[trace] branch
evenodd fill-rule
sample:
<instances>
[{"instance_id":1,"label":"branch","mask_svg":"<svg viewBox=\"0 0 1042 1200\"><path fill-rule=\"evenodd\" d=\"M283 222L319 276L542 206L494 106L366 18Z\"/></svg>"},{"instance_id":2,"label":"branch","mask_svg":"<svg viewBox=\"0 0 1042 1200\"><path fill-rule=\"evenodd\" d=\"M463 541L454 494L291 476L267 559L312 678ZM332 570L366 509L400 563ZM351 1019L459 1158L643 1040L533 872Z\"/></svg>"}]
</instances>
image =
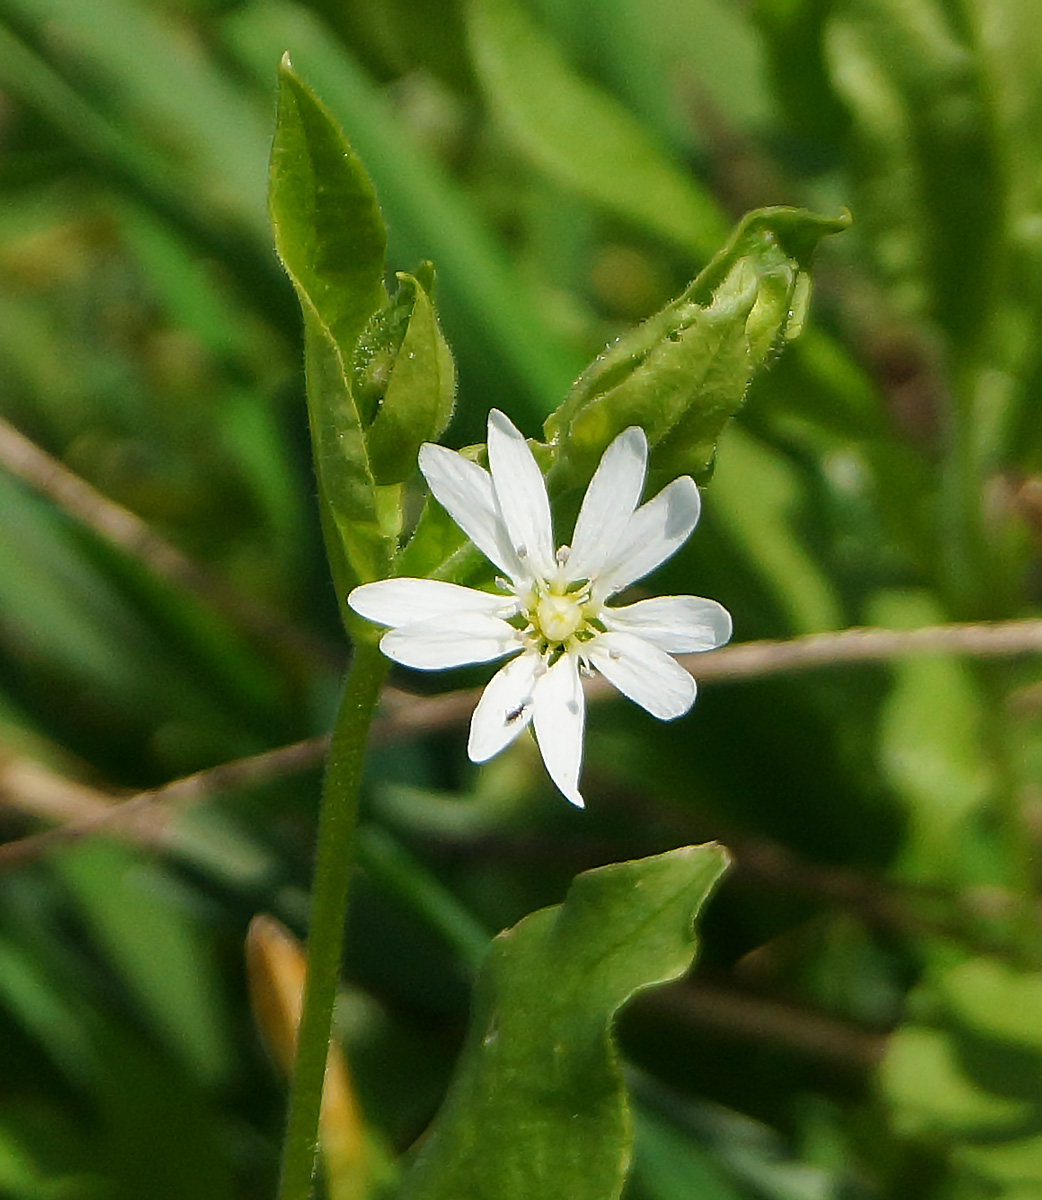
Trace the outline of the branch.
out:
<instances>
[{"instance_id":1,"label":"branch","mask_svg":"<svg viewBox=\"0 0 1042 1200\"><path fill-rule=\"evenodd\" d=\"M1010 657L1042 652L1042 618L992 622L952 623L909 630L895 630L870 627L815 634L782 641L765 640L733 645L705 653L680 656L681 663L700 681L732 680L863 662L883 662L914 655L947 653L970 657Z\"/></svg>"},{"instance_id":2,"label":"branch","mask_svg":"<svg viewBox=\"0 0 1042 1200\"><path fill-rule=\"evenodd\" d=\"M878 1066L886 1049L886 1035L868 1030L819 1012L702 979L697 974L688 980L651 991L638 998L638 1009L655 1018L674 1021L701 1032L710 1031L749 1041L777 1046L811 1058L858 1070L872 1069Z\"/></svg>"},{"instance_id":3,"label":"branch","mask_svg":"<svg viewBox=\"0 0 1042 1200\"><path fill-rule=\"evenodd\" d=\"M0 803L43 820L59 819L67 824L0 845L0 869L35 861L55 849L94 834L111 831L152 843L165 844L169 823L182 806L321 765L329 745L329 736L321 736L208 768L158 788L141 792L124 799L67 779L40 764L24 759L13 759L0 768Z\"/></svg>"},{"instance_id":4,"label":"branch","mask_svg":"<svg viewBox=\"0 0 1042 1200\"><path fill-rule=\"evenodd\" d=\"M1042 651L1042 619L1003 622L950 624L910 630L863 628L805 636L787 641L755 641L679 658L701 683L726 682L858 662L884 662L909 655L955 653L971 657L1006 657ZM165 806L202 801L218 793L278 778L320 764L328 745L328 737L322 736L209 768L114 804L79 827L74 825L37 834L0 847L0 866L37 857L55 846L135 816L141 809L161 803ZM371 728L371 739L380 744L465 725L483 689L465 689L428 697L412 695L393 687L384 687L381 712ZM617 694L603 678L585 680L587 698L595 703Z\"/></svg>"}]
</instances>

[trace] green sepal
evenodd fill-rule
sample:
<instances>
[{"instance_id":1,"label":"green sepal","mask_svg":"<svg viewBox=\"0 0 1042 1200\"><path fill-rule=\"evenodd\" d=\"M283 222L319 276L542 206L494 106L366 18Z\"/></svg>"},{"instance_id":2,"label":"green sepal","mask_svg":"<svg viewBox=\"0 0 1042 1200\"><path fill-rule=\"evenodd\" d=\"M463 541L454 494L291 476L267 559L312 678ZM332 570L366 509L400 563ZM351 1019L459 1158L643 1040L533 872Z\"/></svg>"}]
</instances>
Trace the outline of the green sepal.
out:
<instances>
[{"instance_id":1,"label":"green sepal","mask_svg":"<svg viewBox=\"0 0 1042 1200\"><path fill-rule=\"evenodd\" d=\"M703 480L710 474L716 442L724 426L741 405L755 371L802 329L810 293L809 267L821 237L847 228L849 213L830 219L799 209L777 207L753 211L740 222L726 247L718 253L681 296L611 346L576 381L562 405L548 418L543 429L557 456L550 478L553 491L568 491L587 483L607 445L628 426L639 425L646 431L651 449L650 470L663 479L686 473Z\"/></svg>"},{"instance_id":2,"label":"green sepal","mask_svg":"<svg viewBox=\"0 0 1042 1200\"><path fill-rule=\"evenodd\" d=\"M398 273L399 288L393 299L371 316L358 341L353 355L352 382L364 420L368 423L367 440L374 476L379 484L402 483L414 473L421 443L438 439L451 418L455 396L456 378L453 357L440 329L432 299L433 269L427 262L415 276Z\"/></svg>"},{"instance_id":3,"label":"green sepal","mask_svg":"<svg viewBox=\"0 0 1042 1200\"><path fill-rule=\"evenodd\" d=\"M632 1120L611 1034L613 1015L635 992L679 977L690 967L697 944L692 922L729 861L721 846L706 845L594 869L575 878L564 904L533 913L494 940L477 980L470 1034L448 1096L398 1194L398 1200L516 1200L556 1196L577 1200L611 1200L620 1195L631 1157Z\"/></svg>"},{"instance_id":4,"label":"green sepal","mask_svg":"<svg viewBox=\"0 0 1042 1200\"><path fill-rule=\"evenodd\" d=\"M303 312L308 411L323 527L334 583L346 619L345 597L354 584L388 576L397 544L400 502L380 487L371 461L364 421L348 372L358 338L373 312L387 301L383 281L386 233L369 177L331 116L293 70L286 55L280 64L277 121L270 162L269 209L276 249L296 291Z\"/></svg>"}]
</instances>

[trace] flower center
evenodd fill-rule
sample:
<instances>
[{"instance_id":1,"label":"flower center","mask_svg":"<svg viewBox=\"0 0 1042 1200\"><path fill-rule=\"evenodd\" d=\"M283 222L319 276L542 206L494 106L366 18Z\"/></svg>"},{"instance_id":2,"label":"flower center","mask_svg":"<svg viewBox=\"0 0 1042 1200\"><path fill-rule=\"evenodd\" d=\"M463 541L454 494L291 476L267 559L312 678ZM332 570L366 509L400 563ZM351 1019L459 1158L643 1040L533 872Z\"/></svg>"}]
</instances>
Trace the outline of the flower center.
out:
<instances>
[{"instance_id":1,"label":"flower center","mask_svg":"<svg viewBox=\"0 0 1042 1200\"><path fill-rule=\"evenodd\" d=\"M539 599L535 609L533 623L548 643L562 643L575 634L583 624L585 620L582 601L586 598L583 594L576 595L558 595L550 593L542 595Z\"/></svg>"}]
</instances>

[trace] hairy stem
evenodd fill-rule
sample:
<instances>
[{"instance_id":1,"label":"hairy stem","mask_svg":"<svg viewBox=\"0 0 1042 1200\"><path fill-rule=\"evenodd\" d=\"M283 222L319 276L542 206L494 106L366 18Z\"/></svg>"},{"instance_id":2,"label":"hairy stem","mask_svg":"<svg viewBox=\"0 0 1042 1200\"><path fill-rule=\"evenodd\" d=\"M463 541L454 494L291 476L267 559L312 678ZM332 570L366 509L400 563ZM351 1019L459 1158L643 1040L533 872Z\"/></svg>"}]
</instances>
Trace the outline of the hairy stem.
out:
<instances>
[{"instance_id":1,"label":"hairy stem","mask_svg":"<svg viewBox=\"0 0 1042 1200\"><path fill-rule=\"evenodd\" d=\"M295 1066L291 1083L288 1120L284 1145L279 1200L308 1200L315 1164L318 1125L333 1009L341 965L342 942L359 791L367 737L386 669L386 661L375 645L357 643L332 737L323 786L308 943L308 966Z\"/></svg>"}]
</instances>

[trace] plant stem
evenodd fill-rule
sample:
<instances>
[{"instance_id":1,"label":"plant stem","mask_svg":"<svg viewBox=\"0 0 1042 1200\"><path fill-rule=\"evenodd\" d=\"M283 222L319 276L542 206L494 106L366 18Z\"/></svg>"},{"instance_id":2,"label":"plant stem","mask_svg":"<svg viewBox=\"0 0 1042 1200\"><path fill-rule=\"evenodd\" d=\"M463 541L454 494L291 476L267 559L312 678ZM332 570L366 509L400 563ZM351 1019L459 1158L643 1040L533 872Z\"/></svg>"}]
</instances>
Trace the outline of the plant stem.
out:
<instances>
[{"instance_id":1,"label":"plant stem","mask_svg":"<svg viewBox=\"0 0 1042 1200\"><path fill-rule=\"evenodd\" d=\"M291 1085L278 1200L308 1200L314 1171L320 1110L331 1024L339 974L358 797L368 732L388 663L375 645L357 642L333 732L322 790L315 872L311 900L307 974L295 1065Z\"/></svg>"}]
</instances>

